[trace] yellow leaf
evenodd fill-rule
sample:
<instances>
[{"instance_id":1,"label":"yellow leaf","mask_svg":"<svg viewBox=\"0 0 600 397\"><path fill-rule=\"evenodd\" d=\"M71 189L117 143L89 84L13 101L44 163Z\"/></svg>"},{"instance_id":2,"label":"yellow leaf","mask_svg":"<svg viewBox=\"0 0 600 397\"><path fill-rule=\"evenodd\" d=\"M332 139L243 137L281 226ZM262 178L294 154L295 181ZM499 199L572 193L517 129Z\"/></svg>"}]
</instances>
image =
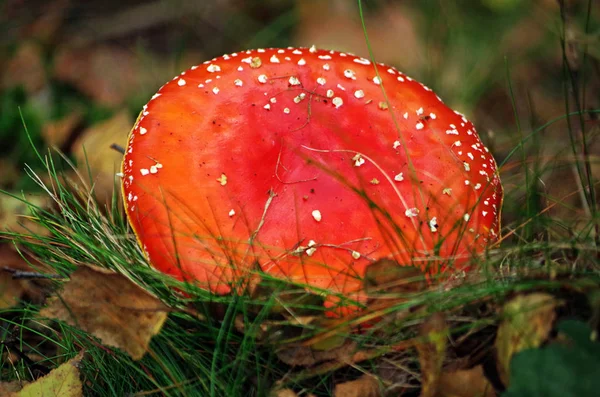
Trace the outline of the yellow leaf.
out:
<instances>
[{"instance_id":1,"label":"yellow leaf","mask_svg":"<svg viewBox=\"0 0 600 397\"><path fill-rule=\"evenodd\" d=\"M88 181L88 168L91 173L95 194L100 202L110 202L114 187L121 184L115 182L115 173L120 172L123 155L111 148L112 143L122 147L126 147L127 136L133 124L131 118L126 111L122 111L106 121L93 126L84 131L80 137L75 141L72 147L73 154L77 161L79 171Z\"/></svg>"},{"instance_id":2,"label":"yellow leaf","mask_svg":"<svg viewBox=\"0 0 600 397\"><path fill-rule=\"evenodd\" d=\"M535 293L527 295L519 295L506 304L503 309L504 319L498 330L495 345L497 357L497 366L501 380L505 385L509 384L510 363L513 355L525 349L539 347L548 337L556 317L555 310L558 302L550 295L543 293Z\"/></svg>"},{"instance_id":3,"label":"yellow leaf","mask_svg":"<svg viewBox=\"0 0 600 397\"><path fill-rule=\"evenodd\" d=\"M21 397L78 397L83 395L82 390L82 385L78 368L77 368L83 357L83 351L78 356L68 361L52 371L47 375L32 383L27 384L18 392L13 395Z\"/></svg>"}]
</instances>

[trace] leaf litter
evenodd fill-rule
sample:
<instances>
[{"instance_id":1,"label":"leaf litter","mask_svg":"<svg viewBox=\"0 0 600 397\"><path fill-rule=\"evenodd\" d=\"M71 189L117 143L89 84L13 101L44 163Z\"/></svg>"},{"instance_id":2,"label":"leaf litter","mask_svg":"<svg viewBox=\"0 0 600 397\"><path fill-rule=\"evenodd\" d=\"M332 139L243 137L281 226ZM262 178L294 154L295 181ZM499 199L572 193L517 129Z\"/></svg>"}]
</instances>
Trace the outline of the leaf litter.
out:
<instances>
[{"instance_id":1,"label":"leaf litter","mask_svg":"<svg viewBox=\"0 0 600 397\"><path fill-rule=\"evenodd\" d=\"M62 290L49 299L48 305L40 311L40 316L64 321L99 338L104 344L122 349L135 360L141 359L148 350L151 338L159 333L166 320L169 309L160 301L122 275L99 267L87 265L78 267Z\"/></svg>"},{"instance_id":2,"label":"leaf litter","mask_svg":"<svg viewBox=\"0 0 600 397\"><path fill-rule=\"evenodd\" d=\"M80 377L79 365L85 356L83 350L75 357L69 360L53 370L47 375L40 378L33 382L25 384L22 388L14 382L8 384L0 383L0 392L7 393L2 395L8 397L36 397L40 396L47 397L79 397L83 396L83 386Z\"/></svg>"}]
</instances>

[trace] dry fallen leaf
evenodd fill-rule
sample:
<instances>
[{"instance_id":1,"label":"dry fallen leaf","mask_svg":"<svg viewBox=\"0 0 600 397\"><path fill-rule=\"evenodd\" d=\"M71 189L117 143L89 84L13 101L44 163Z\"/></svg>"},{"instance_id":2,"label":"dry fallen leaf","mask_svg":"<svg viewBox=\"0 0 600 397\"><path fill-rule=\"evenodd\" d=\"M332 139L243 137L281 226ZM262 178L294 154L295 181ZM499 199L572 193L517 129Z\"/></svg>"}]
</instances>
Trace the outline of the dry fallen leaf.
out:
<instances>
[{"instance_id":1,"label":"dry fallen leaf","mask_svg":"<svg viewBox=\"0 0 600 397\"><path fill-rule=\"evenodd\" d=\"M336 397L377 397L381 396L380 386L379 382L375 377L368 375L364 375L354 381L350 381L338 384L335 386L333 396Z\"/></svg>"},{"instance_id":2,"label":"dry fallen leaf","mask_svg":"<svg viewBox=\"0 0 600 397\"><path fill-rule=\"evenodd\" d=\"M0 310L10 308L17 305L19 301L24 293L24 288L22 284L21 280L13 280L11 274L3 271L0 271ZM4 267L4 260L0 256L0 262Z\"/></svg>"},{"instance_id":3,"label":"dry fallen leaf","mask_svg":"<svg viewBox=\"0 0 600 397\"><path fill-rule=\"evenodd\" d=\"M92 175L95 195L100 202L110 202L115 185L115 174L120 171L123 155L111 148L112 143L125 147L129 131L131 130L133 122L126 111L122 111L106 121L98 124L84 131L72 146L72 152L76 159L78 168L81 174L87 178L89 169Z\"/></svg>"},{"instance_id":4,"label":"dry fallen leaf","mask_svg":"<svg viewBox=\"0 0 600 397\"><path fill-rule=\"evenodd\" d=\"M356 12L356 5L351 2L341 1L319 2L319 12L315 12L315 6L313 2L302 0L296 0L298 21L294 43L300 46L308 46L315 45L320 48L335 49L342 51L355 53L360 56L369 57L369 47L366 42L360 19ZM417 29L419 25L420 15L406 2L382 5L376 12L368 13L365 17L365 23L368 28L371 48L377 61L392 65L398 65L405 70L414 70L422 67L429 60L425 51L426 47L419 36ZM393 37L401 37L401 40L389 40Z\"/></svg>"},{"instance_id":5,"label":"dry fallen leaf","mask_svg":"<svg viewBox=\"0 0 600 397\"><path fill-rule=\"evenodd\" d=\"M2 88L9 88L19 86L23 86L28 94L34 94L43 88L46 84L46 74L43 63L43 55L41 46L33 41L25 41L18 49L11 60L9 61L2 77Z\"/></svg>"},{"instance_id":6,"label":"dry fallen leaf","mask_svg":"<svg viewBox=\"0 0 600 397\"><path fill-rule=\"evenodd\" d=\"M271 397L298 397L298 394L291 389L284 388L284 389L273 389L269 395ZM303 392L302 397L316 397L314 394L310 393L307 394Z\"/></svg>"},{"instance_id":7,"label":"dry fallen leaf","mask_svg":"<svg viewBox=\"0 0 600 397\"><path fill-rule=\"evenodd\" d=\"M283 362L291 366L310 366L327 361L348 361L357 350L357 346L355 342L350 341L346 341L343 345L338 347L327 350L314 350L308 346L289 346L279 349L276 353L279 359Z\"/></svg>"},{"instance_id":8,"label":"dry fallen leaf","mask_svg":"<svg viewBox=\"0 0 600 397\"><path fill-rule=\"evenodd\" d=\"M48 230L38 224L27 219L27 215L32 215L28 204L42 208L47 206L49 199L45 196L30 194L26 194L23 196L19 193L14 194L20 198L15 198L5 194L0 194L0 230L26 234L35 234L43 236L48 234Z\"/></svg>"},{"instance_id":9,"label":"dry fallen leaf","mask_svg":"<svg viewBox=\"0 0 600 397\"><path fill-rule=\"evenodd\" d=\"M5 158L0 158L0 169L3 172L0 172L0 188L5 189L15 184L21 176L21 171L17 167L14 161L10 161L9 159Z\"/></svg>"},{"instance_id":10,"label":"dry fallen leaf","mask_svg":"<svg viewBox=\"0 0 600 397\"><path fill-rule=\"evenodd\" d=\"M61 81L67 82L88 96L96 103L113 108L119 107L129 98L140 95L148 99L162 84L173 76L204 58L201 54L190 51L184 52L181 57L169 57L165 59L149 52L139 51L139 48L128 48L121 46L104 44L100 45L95 45L87 43L81 44L76 42L82 37L74 37L72 42L65 44L57 50L54 60L54 77Z\"/></svg>"},{"instance_id":11,"label":"dry fallen leaf","mask_svg":"<svg viewBox=\"0 0 600 397\"><path fill-rule=\"evenodd\" d=\"M54 61L54 73L56 78L71 84L100 104L114 107L120 105L138 86L137 71L139 67L134 52L115 46L101 45L103 46L65 47L57 51Z\"/></svg>"},{"instance_id":12,"label":"dry fallen leaf","mask_svg":"<svg viewBox=\"0 0 600 397\"><path fill-rule=\"evenodd\" d=\"M19 391L9 396L12 397L76 397L83 396L82 385L78 368L79 364L83 358L83 351L74 358L61 365L57 368L53 370L47 375L33 382L26 385Z\"/></svg>"},{"instance_id":13,"label":"dry fallen leaf","mask_svg":"<svg viewBox=\"0 0 600 397\"><path fill-rule=\"evenodd\" d=\"M277 389L279 390L272 391L270 395L272 397L298 397L297 393L290 389Z\"/></svg>"},{"instance_id":14,"label":"dry fallen leaf","mask_svg":"<svg viewBox=\"0 0 600 397\"><path fill-rule=\"evenodd\" d=\"M311 319L310 323L315 329L322 330L306 341L303 345L308 346L315 351L329 351L340 347L344 345L352 331L350 325L342 323L341 325L339 319L317 318Z\"/></svg>"},{"instance_id":15,"label":"dry fallen leaf","mask_svg":"<svg viewBox=\"0 0 600 397\"><path fill-rule=\"evenodd\" d=\"M411 266L403 266L392 260L383 258L367 266L363 282L364 290L368 296L367 305L372 314L384 311L388 308L407 300L416 293L421 292L428 287L425 275L422 270ZM392 313L383 317L383 322L401 323L410 312L407 310L394 310Z\"/></svg>"},{"instance_id":16,"label":"dry fallen leaf","mask_svg":"<svg viewBox=\"0 0 600 397\"><path fill-rule=\"evenodd\" d=\"M36 269L32 268L28 262L17 252L11 244L0 244L0 309L6 309L15 306L25 295L32 303L41 303L46 292L46 280L39 280L17 279L13 278L14 273L19 271L26 272L33 272L42 270L41 266ZM36 267L40 264L35 263Z\"/></svg>"},{"instance_id":17,"label":"dry fallen leaf","mask_svg":"<svg viewBox=\"0 0 600 397\"><path fill-rule=\"evenodd\" d=\"M427 283L425 275L421 269L410 266L403 266L392 260L388 259L381 259L367 266L363 283L366 293L372 296L382 293L408 294L421 291L427 287ZM390 296L384 297L389 300Z\"/></svg>"},{"instance_id":18,"label":"dry fallen leaf","mask_svg":"<svg viewBox=\"0 0 600 397\"><path fill-rule=\"evenodd\" d=\"M421 367L422 381L421 379L422 387L421 397L426 397L435 396L438 389L442 367L446 352L447 338L448 330L444 314L439 313L435 313L424 322L420 330L420 335L424 339L415 346L419 356L419 362Z\"/></svg>"},{"instance_id":19,"label":"dry fallen leaf","mask_svg":"<svg viewBox=\"0 0 600 397\"><path fill-rule=\"evenodd\" d=\"M510 363L513 355L525 349L536 348L546 341L553 326L556 315L555 310L558 303L551 295L543 293L533 293L528 295L519 295L504 305L503 312L504 319L498 330L495 344L497 359L497 366L501 380L505 385L509 384Z\"/></svg>"},{"instance_id":20,"label":"dry fallen leaf","mask_svg":"<svg viewBox=\"0 0 600 397\"><path fill-rule=\"evenodd\" d=\"M439 381L437 397L495 397L496 395L493 387L489 381L485 376L481 365L468 369L442 373Z\"/></svg>"},{"instance_id":21,"label":"dry fallen leaf","mask_svg":"<svg viewBox=\"0 0 600 397\"><path fill-rule=\"evenodd\" d=\"M73 0L50 0L42 3L36 13L36 19L30 25L22 26L23 36L30 37L36 41L46 45L50 44L56 39L58 34L63 26L66 18L69 14L71 4Z\"/></svg>"},{"instance_id":22,"label":"dry fallen leaf","mask_svg":"<svg viewBox=\"0 0 600 397\"><path fill-rule=\"evenodd\" d=\"M56 296L51 298L47 307L43 308L40 313L41 316L62 320L96 336L105 344L123 349L135 360L141 359L148 349L150 339L159 332L167 317L167 307L161 302L120 274L101 268L90 266L81 266L72 274L69 282L65 283L64 289Z\"/></svg>"},{"instance_id":23,"label":"dry fallen leaf","mask_svg":"<svg viewBox=\"0 0 600 397\"><path fill-rule=\"evenodd\" d=\"M74 110L66 116L58 120L51 121L45 124L42 129L42 136L46 145L60 148L69 138L75 129L83 121L83 113L79 110Z\"/></svg>"},{"instance_id":24,"label":"dry fallen leaf","mask_svg":"<svg viewBox=\"0 0 600 397\"><path fill-rule=\"evenodd\" d=\"M28 382L13 381L11 382L0 382L0 396L4 396L9 397L18 396L17 392L21 390L24 385L28 383Z\"/></svg>"}]
</instances>

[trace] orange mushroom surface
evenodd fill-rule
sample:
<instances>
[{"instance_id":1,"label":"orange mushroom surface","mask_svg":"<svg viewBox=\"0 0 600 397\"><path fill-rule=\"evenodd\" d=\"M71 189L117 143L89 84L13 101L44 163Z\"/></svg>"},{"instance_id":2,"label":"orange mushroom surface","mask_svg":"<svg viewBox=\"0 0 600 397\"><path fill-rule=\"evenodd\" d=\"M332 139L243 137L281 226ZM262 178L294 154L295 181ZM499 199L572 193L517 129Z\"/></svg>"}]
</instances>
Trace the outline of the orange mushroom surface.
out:
<instances>
[{"instance_id":1,"label":"orange mushroom surface","mask_svg":"<svg viewBox=\"0 0 600 397\"><path fill-rule=\"evenodd\" d=\"M502 190L494 159L481 142L472 124L461 114L448 108L430 89L393 68L342 52L318 50L314 48L255 49L219 57L190 68L163 86L144 107L130 135L123 165L123 192L128 218L151 264L160 271L191 282L220 295L231 291L236 282L258 267L267 274L363 300L362 287L366 267L377 259L387 257L403 265L417 265L432 274L466 268L473 258L498 238Z\"/></svg>"}]
</instances>

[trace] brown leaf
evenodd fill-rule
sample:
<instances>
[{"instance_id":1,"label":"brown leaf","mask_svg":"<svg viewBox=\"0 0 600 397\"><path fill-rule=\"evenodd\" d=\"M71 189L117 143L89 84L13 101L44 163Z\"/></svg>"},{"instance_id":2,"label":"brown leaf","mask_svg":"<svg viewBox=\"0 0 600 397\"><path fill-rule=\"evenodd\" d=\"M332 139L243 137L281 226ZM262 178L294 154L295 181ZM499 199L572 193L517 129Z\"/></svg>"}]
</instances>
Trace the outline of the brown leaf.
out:
<instances>
[{"instance_id":1,"label":"brown leaf","mask_svg":"<svg viewBox=\"0 0 600 397\"><path fill-rule=\"evenodd\" d=\"M51 121L45 124L42 129L42 137L44 138L44 142L49 146L60 147L66 142L76 128L83 120L83 112L76 110L70 113L66 116L58 120Z\"/></svg>"},{"instance_id":2,"label":"brown leaf","mask_svg":"<svg viewBox=\"0 0 600 397\"><path fill-rule=\"evenodd\" d=\"M48 397L78 397L83 396L82 385L79 372L78 367L83 357L83 351L74 358L61 365L57 368L53 370L47 375L35 381L24 386L21 390L14 394L15 397L35 397L39 396Z\"/></svg>"},{"instance_id":3,"label":"brown leaf","mask_svg":"<svg viewBox=\"0 0 600 397\"><path fill-rule=\"evenodd\" d=\"M495 343L498 370L501 379L505 385L509 384L510 363L513 355L525 349L539 347L548 337L556 317L555 309L558 303L551 295L543 293L533 293L528 295L519 295L504 305L503 312L504 319L499 327Z\"/></svg>"},{"instance_id":4,"label":"brown leaf","mask_svg":"<svg viewBox=\"0 0 600 397\"><path fill-rule=\"evenodd\" d=\"M71 84L100 104L112 107L122 104L129 94L135 91L138 85L137 73L140 65L137 63L134 52L114 46L102 45L104 46L67 47L58 51L54 61L54 74L57 79Z\"/></svg>"},{"instance_id":5,"label":"brown leaf","mask_svg":"<svg viewBox=\"0 0 600 397\"><path fill-rule=\"evenodd\" d=\"M305 346L309 346L316 351L329 351L343 346L346 342L351 332L351 328L348 324L340 323L340 319L333 319L316 317L311 319L310 324L321 331L304 343Z\"/></svg>"},{"instance_id":6,"label":"brown leaf","mask_svg":"<svg viewBox=\"0 0 600 397\"><path fill-rule=\"evenodd\" d=\"M427 285L424 273L418 268L410 266L401 266L395 261L388 259L381 259L367 266L364 279L364 285L366 292L370 295L374 295L380 293L388 293L407 294L422 291Z\"/></svg>"},{"instance_id":7,"label":"brown leaf","mask_svg":"<svg viewBox=\"0 0 600 397\"><path fill-rule=\"evenodd\" d=\"M49 285L47 280L39 280L17 279L13 278L14 273L19 271L23 272L50 271L50 269L45 268L30 258L24 259L14 248L11 244L2 244L0 247L0 309L6 309L15 306L22 298L27 297L32 303L41 303ZM33 268L30 263L35 264L37 268Z\"/></svg>"},{"instance_id":8,"label":"brown leaf","mask_svg":"<svg viewBox=\"0 0 600 397\"><path fill-rule=\"evenodd\" d=\"M23 42L9 62L2 78L2 87L7 88L20 86L24 87L27 93L34 94L43 88L46 84L47 79L42 59L43 54L40 45L31 41Z\"/></svg>"},{"instance_id":9,"label":"brown leaf","mask_svg":"<svg viewBox=\"0 0 600 397\"><path fill-rule=\"evenodd\" d=\"M483 371L483 367L481 365L468 369L442 373L439 382L438 392L435 397L495 397L496 395L493 387L489 381L485 376Z\"/></svg>"},{"instance_id":10,"label":"brown leaf","mask_svg":"<svg viewBox=\"0 0 600 397\"><path fill-rule=\"evenodd\" d=\"M54 0L45 2L41 5L41 9L36 14L37 18L32 24L24 28L24 35L45 44L52 42L56 37L64 22L65 17L69 14L71 0Z\"/></svg>"},{"instance_id":11,"label":"brown leaf","mask_svg":"<svg viewBox=\"0 0 600 397\"><path fill-rule=\"evenodd\" d=\"M369 51L360 20L356 13L356 6L350 2L339 1L331 2L321 2L319 6L319 12L315 12L314 3L302 0L295 1L299 17L295 40L295 44L301 46L310 46L314 44L318 47L334 49L355 53L363 57L369 57ZM399 65L404 69L413 70L424 65L428 60L423 43L417 32L420 17L408 4L384 4L375 12L366 14L365 23L368 28L371 48L378 62ZM401 41L389 40L393 37L402 37Z\"/></svg>"},{"instance_id":12,"label":"brown leaf","mask_svg":"<svg viewBox=\"0 0 600 397\"><path fill-rule=\"evenodd\" d=\"M368 307L371 313L380 313L390 307L405 301L418 292L425 290L428 285L424 273L418 268L411 266L403 266L392 260L384 258L377 261L367 266L363 282L364 290L368 296L367 303ZM385 322L400 324L409 313L409 310L395 310L390 314L380 318Z\"/></svg>"},{"instance_id":13,"label":"brown leaf","mask_svg":"<svg viewBox=\"0 0 600 397\"><path fill-rule=\"evenodd\" d=\"M176 62L172 57L163 60L149 52L144 53L135 48L125 48L115 45L96 45L90 44L80 45L72 42L65 45L57 51L54 61L54 76L59 80L69 83L98 103L105 106L116 108L123 104L129 97L140 96L148 100L157 89L174 75L203 59L202 55L187 50ZM72 41L78 41L76 36Z\"/></svg>"},{"instance_id":14,"label":"brown leaf","mask_svg":"<svg viewBox=\"0 0 600 397\"><path fill-rule=\"evenodd\" d=\"M20 198L15 198L5 194L0 194L0 230L7 231L11 231L16 233L29 234L47 235L49 230L32 221L26 217L32 214L28 204L39 207L46 207L49 201L48 197L40 195L15 193L14 195Z\"/></svg>"},{"instance_id":15,"label":"brown leaf","mask_svg":"<svg viewBox=\"0 0 600 397\"><path fill-rule=\"evenodd\" d=\"M335 386L333 396L336 397L377 397L381 396L380 385L378 380L372 376L368 375L364 375L355 380L338 384Z\"/></svg>"},{"instance_id":16,"label":"brown leaf","mask_svg":"<svg viewBox=\"0 0 600 397\"><path fill-rule=\"evenodd\" d=\"M71 276L70 281L65 284L64 288L57 296L50 299L48 306L41 310L39 315L64 321L96 336L105 344L123 349L135 360L141 359L148 349L150 339L159 332L167 317L167 307L157 299L120 274L101 268L90 266L80 266Z\"/></svg>"},{"instance_id":17,"label":"brown leaf","mask_svg":"<svg viewBox=\"0 0 600 397\"><path fill-rule=\"evenodd\" d=\"M13 280L10 274L3 271L0 274L0 310L10 308L16 306L20 300L24 293L24 288L21 280ZM3 263L3 258L0 259Z\"/></svg>"},{"instance_id":18,"label":"brown leaf","mask_svg":"<svg viewBox=\"0 0 600 397\"><path fill-rule=\"evenodd\" d=\"M0 396L11 397L18 396L17 392L21 390L24 385L28 383L26 382L14 381L10 382L0 382Z\"/></svg>"},{"instance_id":19,"label":"brown leaf","mask_svg":"<svg viewBox=\"0 0 600 397\"><path fill-rule=\"evenodd\" d=\"M351 341L346 341L343 345L327 350L315 350L308 346L287 346L280 349L276 352L277 355L280 360L285 363L292 366L311 366L318 363L326 361L340 361L349 360L356 351L357 347L356 343Z\"/></svg>"},{"instance_id":20,"label":"brown leaf","mask_svg":"<svg viewBox=\"0 0 600 397\"><path fill-rule=\"evenodd\" d=\"M272 392L271 392L270 396L273 397L298 397L298 394L291 389L279 389Z\"/></svg>"},{"instance_id":21,"label":"brown leaf","mask_svg":"<svg viewBox=\"0 0 600 397\"><path fill-rule=\"evenodd\" d=\"M14 161L4 158L0 159L0 160L0 170L3 170L0 173L0 188L6 188L14 185L21 176L21 174Z\"/></svg>"},{"instance_id":22,"label":"brown leaf","mask_svg":"<svg viewBox=\"0 0 600 397\"><path fill-rule=\"evenodd\" d=\"M110 148L112 143L125 147L129 131L131 130L133 122L126 111L122 111L106 121L95 125L85 130L72 146L72 152L77 161L77 165L81 174L87 178L89 169L93 179L95 196L101 202L110 202L115 186L121 186L115 182L115 174L121 170L122 154Z\"/></svg>"},{"instance_id":23,"label":"brown leaf","mask_svg":"<svg viewBox=\"0 0 600 397\"><path fill-rule=\"evenodd\" d=\"M447 341L447 334L448 330L444 314L436 313L427 319L421 327L420 334L424 340L416 344L416 349L418 353L422 377L422 388L421 397L427 397L435 396L438 390L442 366L445 357Z\"/></svg>"}]
</instances>

